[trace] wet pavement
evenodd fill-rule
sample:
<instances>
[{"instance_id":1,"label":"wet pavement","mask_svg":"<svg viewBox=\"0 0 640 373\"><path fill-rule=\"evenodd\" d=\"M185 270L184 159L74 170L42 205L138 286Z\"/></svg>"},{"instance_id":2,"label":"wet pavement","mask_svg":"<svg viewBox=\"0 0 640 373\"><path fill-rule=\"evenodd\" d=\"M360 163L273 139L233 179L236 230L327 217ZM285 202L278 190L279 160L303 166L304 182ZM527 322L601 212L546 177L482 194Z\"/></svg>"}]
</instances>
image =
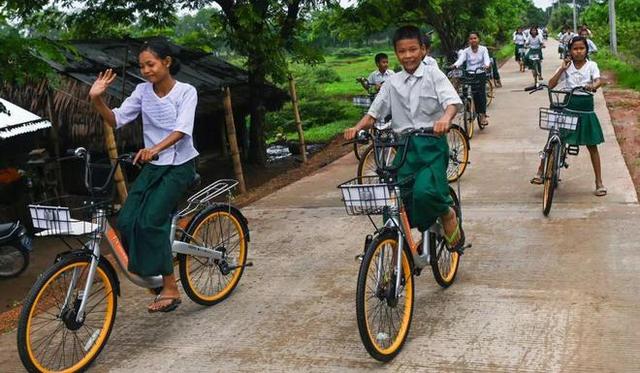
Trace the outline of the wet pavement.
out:
<instances>
[{"instance_id":1,"label":"wet pavement","mask_svg":"<svg viewBox=\"0 0 640 373\"><path fill-rule=\"evenodd\" d=\"M355 317L355 290L358 265L352 258L361 251L364 236L373 230L365 217L347 217L335 185L355 175L356 161L351 154L244 209L252 229L249 255L256 267L248 268L234 294L222 304L207 308L192 303L186 296L178 311L164 315L149 315L145 308L151 297L143 290L124 282L116 323L109 342L93 366L93 371L135 372L286 371L484 371L488 372L639 371L640 324L639 299L640 254L636 230L640 225L640 207L616 140L601 92L596 95L597 113L604 127L606 143L600 148L608 197L594 197L593 173L586 148L569 160L570 168L563 171L550 216L546 219L541 212L542 187L528 184L538 164L538 154L547 136L538 126L537 108L547 104L544 92L529 95L521 90L532 82L530 73L519 73L514 60L501 68L503 85L489 110L491 125L472 140L471 161L461 184L465 229L473 247L463 257L455 285L442 291L428 271L416 278L416 302L410 334L402 352L386 366L371 359L360 342ZM0 365L2 372L21 371L15 344L15 331L0 337ZM559 63L554 42L549 43L544 64L545 79L550 77Z\"/></svg>"}]
</instances>

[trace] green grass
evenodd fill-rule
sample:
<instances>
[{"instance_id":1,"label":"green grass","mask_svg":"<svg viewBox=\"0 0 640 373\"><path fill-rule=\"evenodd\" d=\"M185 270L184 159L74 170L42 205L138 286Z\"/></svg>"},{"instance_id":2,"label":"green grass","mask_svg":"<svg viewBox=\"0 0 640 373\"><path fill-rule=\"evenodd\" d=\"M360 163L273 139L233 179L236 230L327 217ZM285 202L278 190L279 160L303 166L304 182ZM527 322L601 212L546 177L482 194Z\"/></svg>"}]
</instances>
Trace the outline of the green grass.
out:
<instances>
[{"instance_id":1,"label":"green grass","mask_svg":"<svg viewBox=\"0 0 640 373\"><path fill-rule=\"evenodd\" d=\"M354 126L356 122L352 119L343 119L325 125L311 128L304 131L305 142L310 143L325 143L329 142L337 135L343 132L347 128ZM285 133L287 139L290 141L298 141L298 136L297 132ZM274 142L275 138L267 140L270 143Z\"/></svg>"},{"instance_id":2,"label":"green grass","mask_svg":"<svg viewBox=\"0 0 640 373\"><path fill-rule=\"evenodd\" d=\"M377 68L374 61L375 53L364 53L359 57L348 57L340 58L332 56L327 56L324 66L332 69L337 72L341 79L339 82L330 83L324 86L324 92L329 95L338 96L349 96L365 94L365 92L360 85L356 82L356 78L361 77L366 77ZM392 50L379 51L385 53L389 56L389 65L391 69L399 65L394 53Z\"/></svg>"},{"instance_id":3,"label":"green grass","mask_svg":"<svg viewBox=\"0 0 640 373\"><path fill-rule=\"evenodd\" d=\"M614 72L618 81L618 85L625 88L628 88L640 91L640 67L633 65L613 56L608 50L599 50L597 54L592 57L594 61L596 61L600 70L610 70Z\"/></svg>"},{"instance_id":4,"label":"green grass","mask_svg":"<svg viewBox=\"0 0 640 373\"><path fill-rule=\"evenodd\" d=\"M502 47L496 52L495 57L496 61L498 61L498 66L503 61L508 59L513 56L514 56L514 44L511 42Z\"/></svg>"}]
</instances>

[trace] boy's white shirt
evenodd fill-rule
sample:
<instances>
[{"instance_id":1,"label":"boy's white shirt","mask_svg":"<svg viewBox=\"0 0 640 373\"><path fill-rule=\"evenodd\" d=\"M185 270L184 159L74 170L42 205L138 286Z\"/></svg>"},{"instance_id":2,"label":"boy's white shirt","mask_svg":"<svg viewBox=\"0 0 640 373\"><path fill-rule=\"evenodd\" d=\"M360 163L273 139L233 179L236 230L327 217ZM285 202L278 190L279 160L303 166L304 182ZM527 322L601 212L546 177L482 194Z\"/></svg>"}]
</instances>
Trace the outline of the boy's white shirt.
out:
<instances>
[{"instance_id":1,"label":"boy's white shirt","mask_svg":"<svg viewBox=\"0 0 640 373\"><path fill-rule=\"evenodd\" d=\"M384 83L387 79L393 75L394 73L391 69L387 69L384 74L379 71L379 69L377 69L371 73L368 77L367 79L370 84L380 84Z\"/></svg>"},{"instance_id":2,"label":"boy's white shirt","mask_svg":"<svg viewBox=\"0 0 640 373\"><path fill-rule=\"evenodd\" d=\"M421 63L412 75L403 70L395 74L385 82L369 109L368 114L377 119L392 115L392 127L394 131L401 132L407 129L429 128L434 126L435 122L440 119L449 105L456 105L459 110L462 105L459 95L443 72L436 67Z\"/></svg>"}]
</instances>

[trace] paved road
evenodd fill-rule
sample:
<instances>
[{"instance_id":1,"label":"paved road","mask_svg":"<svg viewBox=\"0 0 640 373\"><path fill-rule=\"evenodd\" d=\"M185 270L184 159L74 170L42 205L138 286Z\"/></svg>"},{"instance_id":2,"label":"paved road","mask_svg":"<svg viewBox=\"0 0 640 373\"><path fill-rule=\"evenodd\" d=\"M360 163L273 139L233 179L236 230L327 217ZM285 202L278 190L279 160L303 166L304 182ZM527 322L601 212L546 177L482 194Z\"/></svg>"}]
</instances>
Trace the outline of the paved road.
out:
<instances>
[{"instance_id":1,"label":"paved road","mask_svg":"<svg viewBox=\"0 0 640 373\"><path fill-rule=\"evenodd\" d=\"M109 343L94 365L94 371L179 371L198 372L221 371L362 371L366 370L510 372L517 371L640 371L640 314L638 310L640 258L636 228L640 227L640 208L612 128L602 95L596 96L597 112L605 130L606 142L601 149L608 197L593 197L594 179L586 150L571 160L571 167L564 174L549 219L541 214L541 187L529 185L546 134L537 128L537 108L546 105L545 94L528 95L520 90L531 82L531 74L518 72L513 60L502 66L503 89L499 89L490 112L491 125L473 140L470 166L461 183L467 235L474 245L464 256L455 286L442 291L428 272L417 278L416 305L411 332L403 352L392 362L383 366L370 358L360 343L355 318L355 285L358 266L353 257L360 249L364 235L371 230L365 217L346 217L335 186L355 173L355 161L350 155L244 209L252 229L250 256L257 266L248 269L234 295L222 304L206 309L186 300L177 312L162 316L146 314L149 297L143 290L125 284L116 324ZM13 332L0 337L0 365L3 371L20 371ZM544 65L545 78L549 78L559 61L551 42Z\"/></svg>"}]
</instances>

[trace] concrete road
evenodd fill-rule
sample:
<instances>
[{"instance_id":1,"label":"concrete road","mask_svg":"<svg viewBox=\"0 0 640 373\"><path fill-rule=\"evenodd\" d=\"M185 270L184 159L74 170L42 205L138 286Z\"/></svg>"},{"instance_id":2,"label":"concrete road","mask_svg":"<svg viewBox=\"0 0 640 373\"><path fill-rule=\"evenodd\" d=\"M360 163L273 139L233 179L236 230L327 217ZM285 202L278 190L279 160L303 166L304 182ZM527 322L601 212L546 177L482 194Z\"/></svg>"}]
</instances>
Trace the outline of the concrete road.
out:
<instances>
[{"instance_id":1,"label":"concrete road","mask_svg":"<svg viewBox=\"0 0 640 373\"><path fill-rule=\"evenodd\" d=\"M371 228L366 218L346 216L335 185L354 175L356 163L350 155L244 209L252 230L250 257L256 266L248 269L234 295L223 303L210 308L199 307L187 299L176 312L161 316L147 314L146 305L151 299L146 292L125 283L114 330L108 344L93 366L94 371L134 372L287 371L434 371L539 372L581 371L604 372L640 371L639 252L637 230L640 225L640 207L616 140L601 92L596 95L597 109L607 140L601 148L604 178L610 194L603 198L593 196L594 178L586 149L569 160L571 167L564 171L549 219L541 213L541 187L528 184L539 162L537 155L547 136L537 125L539 107L547 105L545 93L529 95L521 90L532 81L530 73L519 73L514 60L501 67L503 85L489 110L491 125L472 140L471 164L462 180L462 197L467 236L474 246L464 255L456 283L446 291L439 288L428 271L416 279L416 305L411 331L403 351L393 362L383 365L370 358L359 340L355 317L355 290L358 265L353 259ZM0 371L21 371L15 345L15 332L0 336ZM545 79L550 77L560 62L550 41L544 62Z\"/></svg>"}]
</instances>

